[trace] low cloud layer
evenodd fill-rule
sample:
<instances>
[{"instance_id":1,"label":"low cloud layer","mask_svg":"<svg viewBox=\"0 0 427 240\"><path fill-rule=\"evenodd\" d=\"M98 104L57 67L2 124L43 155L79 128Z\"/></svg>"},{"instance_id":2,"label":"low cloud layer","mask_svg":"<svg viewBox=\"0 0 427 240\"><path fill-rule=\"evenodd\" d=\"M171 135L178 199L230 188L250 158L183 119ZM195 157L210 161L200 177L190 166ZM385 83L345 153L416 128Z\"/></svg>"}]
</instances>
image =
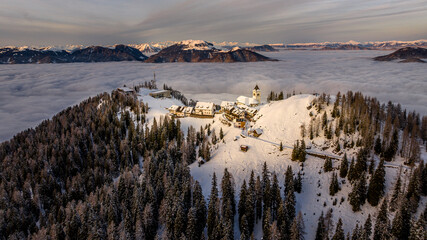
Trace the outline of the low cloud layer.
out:
<instances>
[{"instance_id":1,"label":"low cloud layer","mask_svg":"<svg viewBox=\"0 0 427 240\"><path fill-rule=\"evenodd\" d=\"M109 92L124 84L132 85L151 79L155 70L160 87L164 82L183 92L187 97L202 100L210 100L218 103L222 100L233 100L240 95L250 95L255 83L260 86L264 102L269 90L302 93L323 92L334 94L338 91L344 92L348 90L361 91L366 95L377 97L382 102L392 101L401 103L404 108L417 111L424 115L427 115L427 83L425 78L427 69L423 64L415 63L375 62L369 58L389 53L381 51L285 51L276 53L269 53L268 56L282 60L278 62L234 63L188 63L150 64L135 62L103 63L87 63L24 65L0 65L0 141L7 140L20 131L34 126L65 108L78 103L82 100L105 91Z\"/></svg>"}]
</instances>

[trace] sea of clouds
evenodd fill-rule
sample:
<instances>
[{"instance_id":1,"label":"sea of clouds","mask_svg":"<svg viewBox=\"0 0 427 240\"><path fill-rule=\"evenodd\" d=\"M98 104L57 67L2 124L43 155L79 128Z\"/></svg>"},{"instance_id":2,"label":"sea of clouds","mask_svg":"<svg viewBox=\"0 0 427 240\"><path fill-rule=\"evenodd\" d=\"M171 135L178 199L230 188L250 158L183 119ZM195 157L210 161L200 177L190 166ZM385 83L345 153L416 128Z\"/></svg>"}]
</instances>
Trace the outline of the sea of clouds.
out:
<instances>
[{"instance_id":1,"label":"sea of clouds","mask_svg":"<svg viewBox=\"0 0 427 240\"><path fill-rule=\"evenodd\" d=\"M375 56L388 54L388 51L324 51L299 50L265 53L267 56L281 60L277 62L235 63L177 63L149 64L136 62L46 64L0 65L0 141L7 140L18 132L30 127L34 127L43 120L49 118L66 107L76 104L90 96L94 96L105 91L110 92L114 89L125 84L131 86L152 79L155 71L159 87L165 83L182 92L189 98L218 103L222 100L233 100L240 95L251 96L251 91L256 84L260 86L264 102L269 91L300 92L306 93L321 92L333 94L349 90L362 92L366 95L377 97L382 102L390 101L401 104L410 111L415 110L423 115L427 115L427 64L415 63L375 62L370 59Z\"/></svg>"}]
</instances>

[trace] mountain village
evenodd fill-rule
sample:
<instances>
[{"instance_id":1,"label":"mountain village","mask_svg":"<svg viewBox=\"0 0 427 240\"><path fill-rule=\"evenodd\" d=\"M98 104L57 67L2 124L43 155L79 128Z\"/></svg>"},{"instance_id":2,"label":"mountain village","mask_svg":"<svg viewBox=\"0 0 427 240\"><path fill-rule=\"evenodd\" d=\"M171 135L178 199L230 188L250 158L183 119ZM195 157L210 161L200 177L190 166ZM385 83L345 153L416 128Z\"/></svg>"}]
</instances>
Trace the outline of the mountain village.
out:
<instances>
[{"instance_id":1,"label":"mountain village","mask_svg":"<svg viewBox=\"0 0 427 240\"><path fill-rule=\"evenodd\" d=\"M247 129L247 122L254 122L254 117L258 111L261 103L261 93L260 89L257 84L252 91L252 97L240 96L237 98L235 102L229 101L222 101L220 105L217 105L212 102L197 102L194 107L188 106L183 106L173 105L166 109L169 111L169 115L180 118L184 117L207 118L213 118L215 114L221 114L220 121L225 124L230 126L232 125L238 128Z\"/></svg>"}]
</instances>

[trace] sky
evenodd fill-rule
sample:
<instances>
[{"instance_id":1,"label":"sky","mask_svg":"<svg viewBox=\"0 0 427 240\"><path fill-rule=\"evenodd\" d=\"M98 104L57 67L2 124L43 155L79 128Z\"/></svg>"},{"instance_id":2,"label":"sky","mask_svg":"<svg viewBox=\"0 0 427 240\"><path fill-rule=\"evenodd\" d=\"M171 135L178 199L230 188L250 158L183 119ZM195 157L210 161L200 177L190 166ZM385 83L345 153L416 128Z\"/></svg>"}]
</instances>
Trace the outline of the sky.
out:
<instances>
[{"instance_id":1,"label":"sky","mask_svg":"<svg viewBox=\"0 0 427 240\"><path fill-rule=\"evenodd\" d=\"M0 46L11 45L66 45L70 44L93 45L101 45L121 43L125 44L166 41L177 41L187 39L200 39L217 42L230 41L264 43L287 43L360 40L361 41L414 40L427 38L427 0L271 0L111 0L0 0Z\"/></svg>"}]
</instances>

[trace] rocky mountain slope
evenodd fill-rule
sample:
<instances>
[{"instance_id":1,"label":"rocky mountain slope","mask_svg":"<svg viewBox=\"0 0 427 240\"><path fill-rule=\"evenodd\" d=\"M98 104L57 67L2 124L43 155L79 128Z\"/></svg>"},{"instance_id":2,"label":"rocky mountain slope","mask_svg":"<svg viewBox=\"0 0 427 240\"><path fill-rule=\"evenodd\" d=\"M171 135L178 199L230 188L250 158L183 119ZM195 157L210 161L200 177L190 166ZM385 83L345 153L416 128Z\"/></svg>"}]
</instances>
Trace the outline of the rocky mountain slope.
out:
<instances>
[{"instance_id":1,"label":"rocky mountain slope","mask_svg":"<svg viewBox=\"0 0 427 240\"><path fill-rule=\"evenodd\" d=\"M15 64L36 63L60 63L83 62L98 62L121 61L144 61L147 57L141 53L138 49L123 45L117 45L110 48L108 47L94 46L78 49L71 51L51 49L18 48L10 47L2 48L0 51L0 62L3 63Z\"/></svg>"},{"instance_id":2,"label":"rocky mountain slope","mask_svg":"<svg viewBox=\"0 0 427 240\"><path fill-rule=\"evenodd\" d=\"M177 62L245 62L268 61L276 61L264 56L246 49L242 49L237 47L232 49L233 50L226 51L215 48L213 44L204 41L196 40L187 40L171 46L166 48L162 50L158 53L149 57L145 62L152 63Z\"/></svg>"},{"instance_id":3,"label":"rocky mountain slope","mask_svg":"<svg viewBox=\"0 0 427 240\"><path fill-rule=\"evenodd\" d=\"M398 50L390 54L382 56L375 57L374 60L379 61L390 61L400 59L411 59L415 58L422 59L427 58L427 49L425 48L419 48L407 47Z\"/></svg>"}]
</instances>

